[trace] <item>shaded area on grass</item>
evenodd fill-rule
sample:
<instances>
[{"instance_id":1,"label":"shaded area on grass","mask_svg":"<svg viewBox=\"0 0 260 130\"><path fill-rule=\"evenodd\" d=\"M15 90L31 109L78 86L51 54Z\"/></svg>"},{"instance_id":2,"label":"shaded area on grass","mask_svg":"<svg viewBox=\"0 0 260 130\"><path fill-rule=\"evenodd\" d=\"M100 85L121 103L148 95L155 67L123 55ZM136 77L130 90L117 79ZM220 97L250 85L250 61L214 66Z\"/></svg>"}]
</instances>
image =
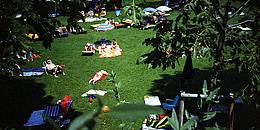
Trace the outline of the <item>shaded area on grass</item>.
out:
<instances>
[{"instance_id":1,"label":"shaded area on grass","mask_svg":"<svg viewBox=\"0 0 260 130\"><path fill-rule=\"evenodd\" d=\"M159 75L163 78L161 79L155 80L154 79L152 88L149 89L149 93L150 95L154 95L159 96L161 100L165 99L166 98L173 98L179 93L181 86L180 87L181 83L180 81L181 79L181 74L172 75L166 74L161 74L163 75Z\"/></svg>"},{"instance_id":2,"label":"shaded area on grass","mask_svg":"<svg viewBox=\"0 0 260 130\"><path fill-rule=\"evenodd\" d=\"M0 91L1 89L0 96L0 103L1 101L0 113L1 117L0 118L0 128L8 128L27 129L27 128L22 126L25 124L33 111L41 109L45 106L48 105L54 105L51 103L54 97L50 96L46 96L44 89L46 85L42 83L37 83L34 79L24 78L9 78L2 76L0 76L0 85L1 83ZM72 110L68 116L71 120L83 113L79 112L78 112L73 109ZM46 125L30 127L30 129L50 129L53 127L48 124Z\"/></svg>"},{"instance_id":3,"label":"shaded area on grass","mask_svg":"<svg viewBox=\"0 0 260 130\"><path fill-rule=\"evenodd\" d=\"M173 98L182 90L186 92L190 92L195 93L201 92L201 87L202 89L203 82L205 79L208 80L210 70L206 69L207 70L194 69L194 75L193 79L188 79L184 81L183 76L181 72L176 72L176 74L174 75L165 74L161 75L162 79L155 80L154 79L152 88L150 88L149 93L149 94L154 95L156 95L163 99L166 98Z\"/></svg>"},{"instance_id":4,"label":"shaded area on grass","mask_svg":"<svg viewBox=\"0 0 260 130\"><path fill-rule=\"evenodd\" d=\"M45 90L44 92L45 85L41 83L37 83L32 79L27 79L17 78L9 79L5 77L1 76L0 81L1 86L0 89L1 90L0 95L0 100L1 104L0 111L1 118L0 116L1 127L11 126L14 127L20 126L24 124L28 119L29 118L32 111L37 109L44 103L42 102L48 103L52 100L51 96L44 97L45 95Z\"/></svg>"}]
</instances>

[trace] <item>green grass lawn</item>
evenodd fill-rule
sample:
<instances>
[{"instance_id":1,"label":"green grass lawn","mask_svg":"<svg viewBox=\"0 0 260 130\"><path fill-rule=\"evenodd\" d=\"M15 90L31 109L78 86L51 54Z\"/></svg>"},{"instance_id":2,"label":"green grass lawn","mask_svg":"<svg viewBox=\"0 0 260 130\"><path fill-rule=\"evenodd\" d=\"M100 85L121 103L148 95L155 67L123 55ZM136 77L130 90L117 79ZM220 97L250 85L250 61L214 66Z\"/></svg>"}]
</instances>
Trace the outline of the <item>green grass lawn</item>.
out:
<instances>
[{"instance_id":1,"label":"green grass lawn","mask_svg":"<svg viewBox=\"0 0 260 130\"><path fill-rule=\"evenodd\" d=\"M141 30L134 28L127 28L117 29L105 32L91 32L89 27L90 23L82 25L90 31L86 34L81 34L77 35L71 34L66 38L56 38L52 44L52 51L46 50L42 47L42 42L37 42L32 46L40 51L43 56L41 58L27 64L26 67L41 67L44 60L51 59L56 64L65 64L65 76L61 75L57 78L49 75L45 75L33 78L36 82L45 84L45 97L51 97L51 102L54 103L59 99L66 95L70 95L74 101L74 109L79 112L89 112L94 111L97 106L96 99L93 104L88 103L87 99L82 100L81 95L82 94L90 89L88 82L91 77L98 71L102 69L108 72L114 71L117 75L117 80L122 82L122 86L119 90L122 100L129 102L138 102L144 103L143 99L145 95L156 94L160 96L160 98L171 97L175 96L177 90L173 89L179 85L174 82L166 83L170 80L174 79L174 74L178 74L182 70L185 59L180 59L180 65L176 65L176 69L168 69L164 71L160 68L154 69L148 69L147 65L137 65L136 61L138 57L152 49L141 44L145 39L153 36L155 32L152 29L148 30ZM81 56L81 52L86 42L94 43L104 37L109 40L116 39L123 51L122 56L111 58L98 58L98 54L94 54L93 56ZM120 121L115 119L110 118L107 114L102 114L98 120L95 129L113 130L120 129L119 127ZM105 96L101 98L105 105L112 107L116 105L117 101L112 92L105 95ZM210 67L211 63L206 59L194 59L193 64L195 68L199 68L201 69ZM113 84L108 82L106 79L96 83L95 89L108 90L114 88ZM137 119L134 123L133 129L139 129L143 119ZM174 19L174 15L170 17Z\"/></svg>"},{"instance_id":2,"label":"green grass lawn","mask_svg":"<svg viewBox=\"0 0 260 130\"><path fill-rule=\"evenodd\" d=\"M122 99L131 102L143 102L143 96L152 93L150 90L157 91L153 89L153 82L162 79L161 75L173 75L174 73L182 70L184 60L180 59L181 64L177 66L175 70L169 69L163 72L161 68L153 69L148 69L146 65L137 65L136 61L138 57L148 51L149 51L149 47L142 45L143 39L153 36L154 32L151 30L142 31L134 28L125 29L119 29L106 32L92 32L87 34L75 35L71 35L67 38L63 38L55 39L52 45L52 51L43 49L41 43L35 43L34 47L41 51L43 55L42 58L28 64L28 66L35 67L41 67L44 60L48 59L52 59L54 63L58 64L60 63L65 64L65 70L66 74L65 76L61 75L57 78L49 75L45 75L41 77L35 78L36 82L45 84L46 86L45 91L47 96L53 96L53 104L57 99L61 98L65 95L70 95L74 101L74 107L76 111L85 112L93 111L97 105L96 103L90 104L85 99L83 103L80 95L90 89L89 86L88 81L91 77L96 72L102 69L110 72L113 70L117 75L117 80L122 81L122 87L119 91ZM81 51L85 43L88 42L92 43L102 38L103 36L110 40L115 37L123 51L123 55L115 58L98 58L98 54L94 54L93 56L81 56ZM111 119L105 115L102 115L97 124L96 129L101 129L112 130L119 129L119 121ZM104 104L111 107L116 105L117 102L112 92L102 97ZM96 89L106 90L114 88L114 85L105 80L96 83L95 88ZM204 68L208 67L207 60L202 61L196 60L194 63L194 67ZM137 120L134 126L136 130L141 124L142 120ZM175 96L173 95L164 95L167 96Z\"/></svg>"}]
</instances>

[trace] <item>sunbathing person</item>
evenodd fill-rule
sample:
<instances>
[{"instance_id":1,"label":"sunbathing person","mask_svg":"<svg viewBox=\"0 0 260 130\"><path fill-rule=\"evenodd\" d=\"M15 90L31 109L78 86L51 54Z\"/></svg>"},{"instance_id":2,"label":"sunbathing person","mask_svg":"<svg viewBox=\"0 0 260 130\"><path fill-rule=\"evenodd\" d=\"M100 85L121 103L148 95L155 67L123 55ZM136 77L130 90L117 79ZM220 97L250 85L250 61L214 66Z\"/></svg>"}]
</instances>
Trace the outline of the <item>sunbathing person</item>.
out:
<instances>
[{"instance_id":1,"label":"sunbathing person","mask_svg":"<svg viewBox=\"0 0 260 130\"><path fill-rule=\"evenodd\" d=\"M27 60L27 51L23 50L19 53L16 53L16 56L18 59Z\"/></svg>"},{"instance_id":2,"label":"sunbathing person","mask_svg":"<svg viewBox=\"0 0 260 130\"><path fill-rule=\"evenodd\" d=\"M84 48L84 52L83 50L82 53L95 53L96 50L98 50L95 46L94 44L87 43Z\"/></svg>"},{"instance_id":3,"label":"sunbathing person","mask_svg":"<svg viewBox=\"0 0 260 130\"><path fill-rule=\"evenodd\" d=\"M55 65L54 62L53 64L51 60L47 60L46 63L45 67L47 71L54 75L55 77L59 77L56 75L59 73L63 73L63 75L65 75L64 70L64 65Z\"/></svg>"},{"instance_id":4,"label":"sunbathing person","mask_svg":"<svg viewBox=\"0 0 260 130\"><path fill-rule=\"evenodd\" d=\"M122 50L119 46L116 40L114 38L112 41L112 45L111 49L114 53L115 56L123 55L122 54L121 52Z\"/></svg>"},{"instance_id":5,"label":"sunbathing person","mask_svg":"<svg viewBox=\"0 0 260 130\"><path fill-rule=\"evenodd\" d=\"M98 72L96 72L96 73L89 81L89 85L92 81L93 84L98 81L102 80L107 74L108 76L108 73L106 71L102 70Z\"/></svg>"},{"instance_id":6,"label":"sunbathing person","mask_svg":"<svg viewBox=\"0 0 260 130\"><path fill-rule=\"evenodd\" d=\"M107 46L105 42L101 42L103 43L98 47L99 53L100 55L104 53L105 53L105 48L106 50Z\"/></svg>"}]
</instances>

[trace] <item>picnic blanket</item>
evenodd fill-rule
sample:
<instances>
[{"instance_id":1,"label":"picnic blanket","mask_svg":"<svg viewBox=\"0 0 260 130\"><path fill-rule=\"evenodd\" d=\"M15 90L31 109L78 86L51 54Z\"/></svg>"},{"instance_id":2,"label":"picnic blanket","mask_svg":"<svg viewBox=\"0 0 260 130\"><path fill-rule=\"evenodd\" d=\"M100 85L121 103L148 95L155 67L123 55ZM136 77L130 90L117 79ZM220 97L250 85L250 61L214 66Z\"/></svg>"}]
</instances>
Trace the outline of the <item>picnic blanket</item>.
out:
<instances>
[{"instance_id":1,"label":"picnic blanket","mask_svg":"<svg viewBox=\"0 0 260 130\"><path fill-rule=\"evenodd\" d=\"M45 70L44 68L23 68L22 71L22 75L19 76L27 76L25 77L30 76L42 76L40 75L44 74Z\"/></svg>"}]
</instances>

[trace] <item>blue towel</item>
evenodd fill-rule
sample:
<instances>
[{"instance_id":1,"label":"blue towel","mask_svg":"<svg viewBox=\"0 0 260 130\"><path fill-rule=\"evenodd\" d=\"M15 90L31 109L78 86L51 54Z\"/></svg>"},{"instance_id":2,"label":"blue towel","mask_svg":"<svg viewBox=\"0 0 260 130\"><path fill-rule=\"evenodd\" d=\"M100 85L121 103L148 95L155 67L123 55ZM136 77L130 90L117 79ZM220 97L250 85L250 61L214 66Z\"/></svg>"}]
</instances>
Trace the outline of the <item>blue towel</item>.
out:
<instances>
[{"instance_id":1,"label":"blue towel","mask_svg":"<svg viewBox=\"0 0 260 130\"><path fill-rule=\"evenodd\" d=\"M43 74L44 74L45 69L41 68L23 68L22 71L22 75L20 76L39 76Z\"/></svg>"},{"instance_id":2,"label":"blue towel","mask_svg":"<svg viewBox=\"0 0 260 130\"><path fill-rule=\"evenodd\" d=\"M27 123L24 124L24 126L35 126L45 124L45 121L43 116L44 114L44 110L36 110L38 111L33 111L33 112L27 122Z\"/></svg>"},{"instance_id":3,"label":"blue towel","mask_svg":"<svg viewBox=\"0 0 260 130\"><path fill-rule=\"evenodd\" d=\"M24 68L23 67L22 72L44 72L44 69L42 68Z\"/></svg>"}]
</instances>

